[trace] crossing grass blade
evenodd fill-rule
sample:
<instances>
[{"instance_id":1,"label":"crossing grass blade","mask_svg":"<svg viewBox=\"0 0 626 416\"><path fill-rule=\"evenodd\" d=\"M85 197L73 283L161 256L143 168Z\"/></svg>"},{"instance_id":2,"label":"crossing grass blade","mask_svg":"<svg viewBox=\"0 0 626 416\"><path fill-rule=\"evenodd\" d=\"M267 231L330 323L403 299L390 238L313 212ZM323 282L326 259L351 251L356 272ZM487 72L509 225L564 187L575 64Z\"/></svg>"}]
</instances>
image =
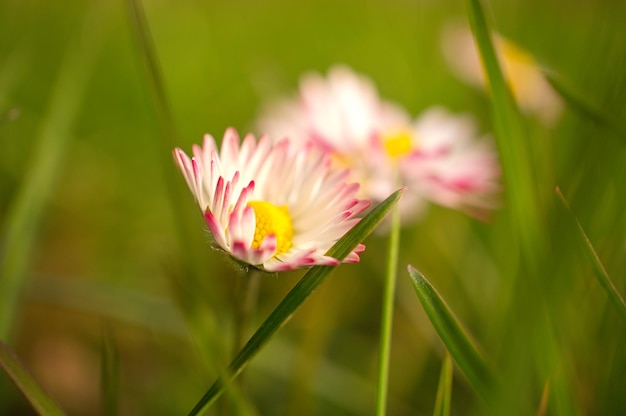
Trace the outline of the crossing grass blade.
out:
<instances>
[{"instance_id":1,"label":"crossing grass blade","mask_svg":"<svg viewBox=\"0 0 626 416\"><path fill-rule=\"evenodd\" d=\"M612 133L619 139L622 144L626 144L626 128L622 125L612 116L610 112L603 109L598 105L572 86L571 84L559 77L552 74L544 73L544 77L554 89L572 109L584 117L596 123Z\"/></svg>"},{"instance_id":2,"label":"crossing grass blade","mask_svg":"<svg viewBox=\"0 0 626 416\"><path fill-rule=\"evenodd\" d=\"M225 385L235 378L270 339L273 335L293 314L304 301L326 278L336 267L328 266L317 266L310 269L286 296L256 331L230 364L228 370L231 378L226 380L220 378L213 384L191 411L189 415L197 415L214 402L217 397L223 392ZM354 227L332 246L326 255L339 259L345 258L359 243L364 240L384 218L400 198L405 189L401 189L391 195L371 211Z\"/></svg>"},{"instance_id":3,"label":"crossing grass blade","mask_svg":"<svg viewBox=\"0 0 626 416\"><path fill-rule=\"evenodd\" d=\"M27 399L38 414L45 416L62 416L66 414L61 409L44 391L24 367L14 352L5 343L0 340L0 366Z\"/></svg>"},{"instance_id":4,"label":"crossing grass blade","mask_svg":"<svg viewBox=\"0 0 626 416\"><path fill-rule=\"evenodd\" d=\"M571 209L568 202L558 186L555 191L558 197L570 215L575 224L583 246L590 260L594 274L600 284L606 292L611 302L625 321L626 319L626 303L614 284L604 266L582 226Z\"/></svg>"},{"instance_id":5,"label":"crossing grass blade","mask_svg":"<svg viewBox=\"0 0 626 416\"><path fill-rule=\"evenodd\" d=\"M532 168L533 164L531 159L528 136L512 93L505 79L492 41L491 30L480 0L469 0L469 9L468 13L471 27L479 51L490 89L492 101L492 112L495 131L495 136L503 171L508 203L513 217L513 222L517 227L516 232L521 240L522 248L527 252L527 258L532 259L532 255L528 255L536 250L540 242L541 219L537 201L537 187Z\"/></svg>"},{"instance_id":6,"label":"crossing grass blade","mask_svg":"<svg viewBox=\"0 0 626 416\"><path fill-rule=\"evenodd\" d=\"M452 390L453 370L453 365L450 353L446 351L442 365L435 405L433 416L450 416L450 407Z\"/></svg>"},{"instance_id":7,"label":"crossing grass blade","mask_svg":"<svg viewBox=\"0 0 626 416\"><path fill-rule=\"evenodd\" d=\"M409 264L408 269L411 280L422 305L431 322L448 350L460 369L474 388L484 399L488 400L496 386L496 377L484 358L460 324L448 306L426 278Z\"/></svg>"}]
</instances>

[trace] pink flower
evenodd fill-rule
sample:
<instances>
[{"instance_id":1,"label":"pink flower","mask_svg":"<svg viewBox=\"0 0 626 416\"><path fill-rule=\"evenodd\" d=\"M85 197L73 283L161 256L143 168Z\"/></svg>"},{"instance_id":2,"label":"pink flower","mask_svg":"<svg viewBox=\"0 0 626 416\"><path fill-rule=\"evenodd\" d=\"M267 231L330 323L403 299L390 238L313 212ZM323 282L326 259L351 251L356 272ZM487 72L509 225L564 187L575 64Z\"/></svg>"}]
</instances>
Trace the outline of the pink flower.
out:
<instances>
[{"instance_id":1,"label":"pink flower","mask_svg":"<svg viewBox=\"0 0 626 416\"><path fill-rule=\"evenodd\" d=\"M499 168L496 155L489 140L475 140L476 130L469 116L454 116L442 108L433 108L414 121L407 112L398 105L380 98L374 84L367 78L353 72L345 66L336 66L330 70L327 79L316 73L303 76L297 98L280 102L269 108L259 119L259 128L274 137L288 137L304 143L314 143L332 151L335 165L349 167L352 173L352 179L361 183L361 195L377 201L382 200L400 186L407 186L407 191L399 203L405 220L420 213L428 201L453 208L460 208L476 212L492 207L493 195L498 189Z\"/></svg>"},{"instance_id":2,"label":"pink flower","mask_svg":"<svg viewBox=\"0 0 626 416\"><path fill-rule=\"evenodd\" d=\"M213 136L205 135L203 146L193 145L193 157L189 158L181 149L174 149L174 157L203 214L216 243L225 251L239 261L267 271L281 271L317 265L338 265L340 260L323 255L334 243L360 220L354 217L368 207L369 201L356 198L359 184L346 182L349 172L330 169L330 154L314 146L295 144L285 139L272 143L266 135L257 141L253 135L247 135L241 144L237 132L229 128L225 133L219 152ZM365 246L359 245L343 262L357 262Z\"/></svg>"}]
</instances>

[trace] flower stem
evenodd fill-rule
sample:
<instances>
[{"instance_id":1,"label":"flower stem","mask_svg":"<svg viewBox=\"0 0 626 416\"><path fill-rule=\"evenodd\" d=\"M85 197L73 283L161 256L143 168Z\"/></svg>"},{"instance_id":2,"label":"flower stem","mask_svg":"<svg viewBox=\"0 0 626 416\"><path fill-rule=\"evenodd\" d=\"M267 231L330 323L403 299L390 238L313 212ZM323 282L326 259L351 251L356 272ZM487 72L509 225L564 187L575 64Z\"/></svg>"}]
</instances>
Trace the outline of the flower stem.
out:
<instances>
[{"instance_id":1,"label":"flower stem","mask_svg":"<svg viewBox=\"0 0 626 416\"><path fill-rule=\"evenodd\" d=\"M234 357L244 345L246 340L246 335L252 318L256 309L260 284L260 272L253 269L246 272L237 273L235 286L232 299L233 313L232 353ZM227 392L230 396L230 400L218 403L217 415L226 416L242 414L247 414L239 406L247 407L245 399L242 400L242 392L244 388L244 378L242 373L231 385L226 387ZM219 376L226 378L225 372Z\"/></svg>"},{"instance_id":2,"label":"flower stem","mask_svg":"<svg viewBox=\"0 0 626 416\"><path fill-rule=\"evenodd\" d=\"M400 212L398 206L393 209L391 229L389 240L389 247L386 278L383 299L381 327L378 380L377 403L377 416L382 416L386 414L386 409L388 390L389 367L394 304L395 291L397 276L397 271L400 231Z\"/></svg>"},{"instance_id":3,"label":"flower stem","mask_svg":"<svg viewBox=\"0 0 626 416\"><path fill-rule=\"evenodd\" d=\"M247 330L251 319L255 311L257 303L260 284L260 274L257 270L252 270L247 273L239 277L235 295L235 300L234 323L235 327L234 332L233 355L237 354L244 344Z\"/></svg>"}]
</instances>

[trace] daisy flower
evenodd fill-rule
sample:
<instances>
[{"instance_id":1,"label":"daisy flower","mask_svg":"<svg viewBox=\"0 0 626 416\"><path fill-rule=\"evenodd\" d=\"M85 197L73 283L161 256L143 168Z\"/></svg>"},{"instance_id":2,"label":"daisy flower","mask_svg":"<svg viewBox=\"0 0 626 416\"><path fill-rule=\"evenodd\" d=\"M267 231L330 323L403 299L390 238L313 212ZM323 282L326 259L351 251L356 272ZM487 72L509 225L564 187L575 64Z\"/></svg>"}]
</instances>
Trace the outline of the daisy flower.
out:
<instances>
[{"instance_id":1,"label":"daisy flower","mask_svg":"<svg viewBox=\"0 0 626 416\"><path fill-rule=\"evenodd\" d=\"M193 145L191 158L178 148L174 150L174 157L203 214L210 231L218 246L238 261L266 271L282 271L317 265L338 265L340 261L324 254L335 242L360 220L354 217L368 207L370 201L356 198L359 184L345 182L350 172L331 169L329 153L312 145L296 145L288 140L282 140L272 143L266 135L258 139L248 134L241 143L237 132L231 128L225 131L220 150L211 135L205 135L203 146ZM342 261L349 263L360 261L358 254L366 248L361 244Z\"/></svg>"},{"instance_id":2,"label":"daisy flower","mask_svg":"<svg viewBox=\"0 0 626 416\"><path fill-rule=\"evenodd\" d=\"M501 67L513 94L521 107L524 111L535 114L548 124L552 124L558 117L562 109L562 103L560 99L544 77L538 64L531 54L501 35L495 34L494 39L494 45ZM459 78L471 85L483 88L488 86L478 50L471 32L467 26L459 24L449 24L444 29L442 37L442 45L444 57L452 70Z\"/></svg>"},{"instance_id":3,"label":"daisy flower","mask_svg":"<svg viewBox=\"0 0 626 416\"><path fill-rule=\"evenodd\" d=\"M433 108L414 121L400 105L380 99L375 86L368 78L355 73L345 66L337 66L330 69L327 79L316 73L304 75L297 98L276 103L259 117L259 127L274 137L289 137L305 143L315 143L332 151L334 165L350 167L353 180L361 182L361 195L379 202L400 186L406 186L407 190L399 204L403 218L407 220L418 215L429 201L453 208L460 208L478 211L494 205L488 200L496 190L499 173L496 155L488 140L475 141L475 127L469 116L455 116L440 108Z\"/></svg>"}]
</instances>

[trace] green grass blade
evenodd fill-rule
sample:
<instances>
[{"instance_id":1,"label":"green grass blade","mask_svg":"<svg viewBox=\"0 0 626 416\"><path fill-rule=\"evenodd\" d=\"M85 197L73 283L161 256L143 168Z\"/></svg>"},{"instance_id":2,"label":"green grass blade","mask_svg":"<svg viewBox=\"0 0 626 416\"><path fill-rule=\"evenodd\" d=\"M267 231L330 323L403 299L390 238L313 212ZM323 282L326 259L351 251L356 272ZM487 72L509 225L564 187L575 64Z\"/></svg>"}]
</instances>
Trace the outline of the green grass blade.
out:
<instances>
[{"instance_id":1,"label":"green grass blade","mask_svg":"<svg viewBox=\"0 0 626 416\"><path fill-rule=\"evenodd\" d=\"M172 158L172 151L178 144L178 135L173 115L170 107L161 67L142 4L140 0L126 0L131 28L137 45L137 49L141 57L149 87L149 93L152 97L160 139L154 141L162 168L164 183L171 209L174 214L177 250L185 255L186 278L190 279L195 288L197 283L205 280L205 272L204 253L199 251L198 246L189 244L193 237L198 235L198 223L195 216L191 217L184 214L183 208L179 201L190 200L186 186L181 186L183 182Z\"/></svg>"},{"instance_id":2,"label":"green grass blade","mask_svg":"<svg viewBox=\"0 0 626 416\"><path fill-rule=\"evenodd\" d=\"M387 264L387 272L385 282L383 298L383 306L382 310L378 378L377 405L377 416L383 416L386 414L388 390L389 369L390 361L393 320L394 303L396 288L398 262L400 233L400 212L397 206L392 213L392 223L389 238L389 246Z\"/></svg>"},{"instance_id":3,"label":"green grass blade","mask_svg":"<svg viewBox=\"0 0 626 416\"><path fill-rule=\"evenodd\" d=\"M150 84L150 91L153 96L155 107L157 114L157 119L167 151L165 153L168 158L168 164L171 164L170 155L173 148L177 146L176 139L177 135L175 126L169 106L161 70L154 45L140 0L127 0L128 8L133 29L148 77L147 78Z\"/></svg>"},{"instance_id":4,"label":"green grass blade","mask_svg":"<svg viewBox=\"0 0 626 416\"><path fill-rule=\"evenodd\" d=\"M14 352L5 343L0 340L0 365L14 383L37 412L39 414L45 416L61 416L65 414L52 399L48 396L34 379L23 366Z\"/></svg>"},{"instance_id":5,"label":"green grass blade","mask_svg":"<svg viewBox=\"0 0 626 416\"><path fill-rule=\"evenodd\" d=\"M231 375L231 380L235 378L249 362L263 347L277 330L286 322L304 301L325 279L336 267L328 266L317 266L310 269L286 296L257 330L229 365L229 371ZM401 197L403 190L399 190L394 193L376 207L338 241L331 248L326 254L337 259L343 259L365 238L370 234L373 230L384 218ZM209 389L191 411L188 415L197 415L212 403L224 390L224 382L229 380L218 379Z\"/></svg>"},{"instance_id":6,"label":"green grass blade","mask_svg":"<svg viewBox=\"0 0 626 416\"><path fill-rule=\"evenodd\" d=\"M100 384L101 395L103 402L103 416L114 416L118 414L119 379L120 375L119 355L115 339L111 331L107 330L103 336L101 346Z\"/></svg>"},{"instance_id":7,"label":"green grass blade","mask_svg":"<svg viewBox=\"0 0 626 416\"><path fill-rule=\"evenodd\" d=\"M435 405L433 416L450 416L450 407L452 390L453 368L452 360L449 352L446 351L442 365L439 382Z\"/></svg>"},{"instance_id":8,"label":"green grass blade","mask_svg":"<svg viewBox=\"0 0 626 416\"><path fill-rule=\"evenodd\" d=\"M176 214L179 210L173 201L180 201L184 199L183 188L178 185L174 175L175 165L172 161L171 153L177 144L177 135L174 120L169 106L161 69L144 11L141 4L140 0L127 0L127 4L131 25L142 60L149 86L149 90L152 97L161 139L156 141L161 163L164 169L164 179L173 210ZM184 242L188 241L193 226L183 220L184 215L173 215L178 223L176 229L178 233L178 242L181 247L185 245ZM193 260L197 256L189 256Z\"/></svg>"},{"instance_id":9,"label":"green grass blade","mask_svg":"<svg viewBox=\"0 0 626 416\"><path fill-rule=\"evenodd\" d=\"M556 193L576 225L583 246L587 254L591 261L593 271L598 281L607 293L610 300L621 316L626 320L626 303L614 284L607 272L604 266L582 226L572 211L568 202L558 187L556 189Z\"/></svg>"},{"instance_id":10,"label":"green grass blade","mask_svg":"<svg viewBox=\"0 0 626 416\"><path fill-rule=\"evenodd\" d=\"M217 325L217 315L211 304L204 302L204 291L197 288L205 288L207 283L205 256L194 244L189 244L198 233L199 227L195 216L184 215L183 206L179 201L189 200L189 195L172 160L172 151L178 144L178 136L175 121L170 107L162 71L157 52L141 0L126 0L129 21L138 51L141 58L154 108L160 140L154 140L163 174L162 178L175 222L176 238L174 242L176 249L183 258L183 268L180 278L172 276L172 286L186 322L209 367L218 369L218 375L226 370L219 364L222 346ZM237 394L237 386L231 389L233 396ZM234 400L235 405L241 404Z\"/></svg>"},{"instance_id":11,"label":"green grass blade","mask_svg":"<svg viewBox=\"0 0 626 416\"><path fill-rule=\"evenodd\" d=\"M5 340L9 339L25 278L32 249L34 245L39 222L48 200L55 189L55 180L63 166L63 160L72 138L72 128L81 109L81 102L95 62L100 43L101 27L95 11L88 16L82 29L76 36L77 43L69 47L65 58L59 68L59 75L53 89L47 112L42 122L39 136L34 148L34 154L28 163L28 169L19 192L8 208L2 244L3 250L0 260L0 338Z\"/></svg>"},{"instance_id":12,"label":"green grass blade","mask_svg":"<svg viewBox=\"0 0 626 416\"><path fill-rule=\"evenodd\" d=\"M490 27L483 10L480 0L469 0L469 16L470 24L481 58L489 84L492 100L492 110L496 141L503 171L507 194L507 198L513 217L513 222L517 227L516 231L521 239L522 246L527 254L533 252L537 247L540 229L540 215L538 210L536 186L533 173L527 135L515 101L501 69L492 40Z\"/></svg>"},{"instance_id":13,"label":"green grass blade","mask_svg":"<svg viewBox=\"0 0 626 416\"><path fill-rule=\"evenodd\" d=\"M603 109L598 105L566 82L561 78L544 72L544 76L549 83L571 108L583 116L598 124L609 131L613 133L620 139L622 144L626 144L626 130L615 118L611 116L609 111Z\"/></svg>"},{"instance_id":14,"label":"green grass blade","mask_svg":"<svg viewBox=\"0 0 626 416\"><path fill-rule=\"evenodd\" d=\"M409 264L408 270L414 287L424 309L443 342L461 370L472 385L483 398L488 399L495 385L495 376L483 357L453 314L445 302L424 276Z\"/></svg>"}]
</instances>

